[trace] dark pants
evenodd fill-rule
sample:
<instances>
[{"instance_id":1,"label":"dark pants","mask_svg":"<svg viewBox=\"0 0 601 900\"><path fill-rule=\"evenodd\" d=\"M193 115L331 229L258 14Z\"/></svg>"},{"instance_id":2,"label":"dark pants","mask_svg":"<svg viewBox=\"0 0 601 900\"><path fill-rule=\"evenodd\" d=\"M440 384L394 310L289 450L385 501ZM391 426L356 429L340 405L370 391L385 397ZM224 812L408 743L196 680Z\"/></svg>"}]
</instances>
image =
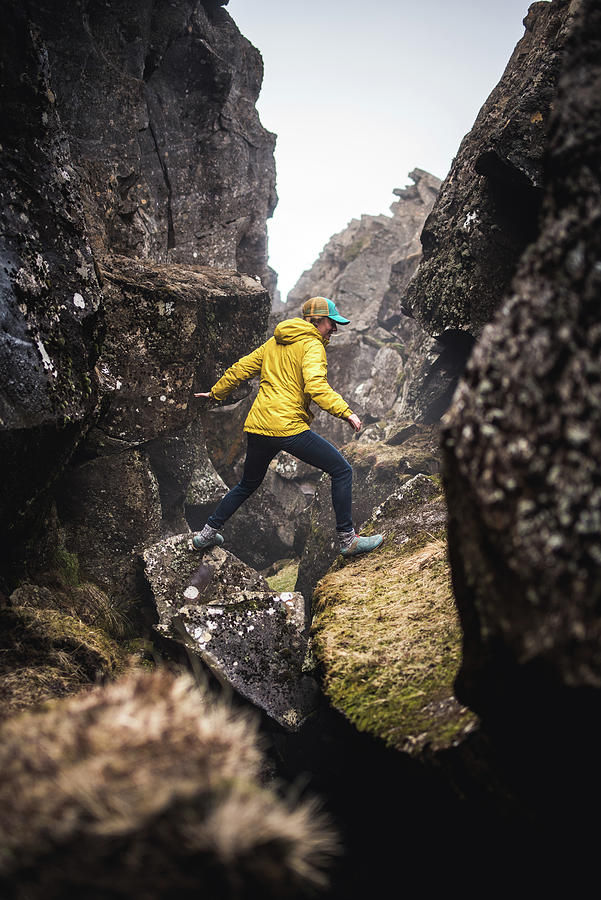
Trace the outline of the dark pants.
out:
<instances>
[{"instance_id":1,"label":"dark pants","mask_svg":"<svg viewBox=\"0 0 601 900\"><path fill-rule=\"evenodd\" d=\"M282 450L303 461L328 473L332 480L332 501L336 516L336 527L338 532L347 532L353 530L352 517L352 468L335 447L321 436L309 430L305 430L299 434L283 437L247 433L247 451L242 479L223 499L208 520L208 524L215 528L221 528L239 507L261 484L272 459Z\"/></svg>"}]
</instances>

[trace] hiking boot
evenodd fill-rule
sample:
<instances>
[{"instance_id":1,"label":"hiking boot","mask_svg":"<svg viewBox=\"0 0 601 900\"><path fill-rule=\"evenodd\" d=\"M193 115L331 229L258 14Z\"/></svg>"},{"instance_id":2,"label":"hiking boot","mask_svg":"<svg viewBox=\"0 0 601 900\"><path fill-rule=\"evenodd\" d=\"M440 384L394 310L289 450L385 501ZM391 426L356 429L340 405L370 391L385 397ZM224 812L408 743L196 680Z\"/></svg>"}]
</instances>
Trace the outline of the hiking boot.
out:
<instances>
[{"instance_id":1,"label":"hiking boot","mask_svg":"<svg viewBox=\"0 0 601 900\"><path fill-rule=\"evenodd\" d=\"M224 539L222 535L216 532L213 534L205 537L202 532L198 532L192 539L192 547L197 550L202 550L212 546L218 546L224 544Z\"/></svg>"},{"instance_id":2,"label":"hiking boot","mask_svg":"<svg viewBox=\"0 0 601 900\"><path fill-rule=\"evenodd\" d=\"M378 535L362 536L356 536L355 538L348 548L341 550L342 556L346 558L369 552L375 549L381 545L383 541L383 535L377 534Z\"/></svg>"}]
</instances>

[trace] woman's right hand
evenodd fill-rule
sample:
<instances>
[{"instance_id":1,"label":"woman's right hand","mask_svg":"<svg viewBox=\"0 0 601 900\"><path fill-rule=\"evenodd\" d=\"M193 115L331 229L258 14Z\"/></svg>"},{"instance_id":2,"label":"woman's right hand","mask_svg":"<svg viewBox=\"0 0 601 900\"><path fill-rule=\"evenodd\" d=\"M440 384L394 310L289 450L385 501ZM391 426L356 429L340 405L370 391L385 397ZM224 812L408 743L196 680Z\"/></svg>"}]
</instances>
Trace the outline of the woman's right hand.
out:
<instances>
[{"instance_id":1,"label":"woman's right hand","mask_svg":"<svg viewBox=\"0 0 601 900\"><path fill-rule=\"evenodd\" d=\"M194 393L194 397L197 398L205 398L209 399L213 396L212 395L210 391L208 392L204 392Z\"/></svg>"},{"instance_id":2,"label":"woman's right hand","mask_svg":"<svg viewBox=\"0 0 601 900\"><path fill-rule=\"evenodd\" d=\"M356 414L351 414L347 419L347 420L354 430L355 432L359 432L362 426L362 424L359 418Z\"/></svg>"}]
</instances>

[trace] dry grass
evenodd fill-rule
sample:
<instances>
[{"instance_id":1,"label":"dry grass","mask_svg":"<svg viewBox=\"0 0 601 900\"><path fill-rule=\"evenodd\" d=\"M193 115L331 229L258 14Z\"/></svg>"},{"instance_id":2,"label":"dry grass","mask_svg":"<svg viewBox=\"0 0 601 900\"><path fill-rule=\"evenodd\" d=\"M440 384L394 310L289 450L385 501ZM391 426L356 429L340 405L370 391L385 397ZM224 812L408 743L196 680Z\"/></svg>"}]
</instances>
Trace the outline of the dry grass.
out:
<instances>
[{"instance_id":1,"label":"dry grass","mask_svg":"<svg viewBox=\"0 0 601 900\"><path fill-rule=\"evenodd\" d=\"M162 669L150 674L137 673L112 684L57 703L43 713L27 713L7 720L0 729L0 894L4 885L18 886L14 897L36 900L49 896L83 896L165 898L172 897L292 898L309 885L325 883L324 864L337 847L330 826L312 801L291 805L260 785L262 757L254 721L201 694L188 676L176 678Z\"/></svg>"}]
</instances>

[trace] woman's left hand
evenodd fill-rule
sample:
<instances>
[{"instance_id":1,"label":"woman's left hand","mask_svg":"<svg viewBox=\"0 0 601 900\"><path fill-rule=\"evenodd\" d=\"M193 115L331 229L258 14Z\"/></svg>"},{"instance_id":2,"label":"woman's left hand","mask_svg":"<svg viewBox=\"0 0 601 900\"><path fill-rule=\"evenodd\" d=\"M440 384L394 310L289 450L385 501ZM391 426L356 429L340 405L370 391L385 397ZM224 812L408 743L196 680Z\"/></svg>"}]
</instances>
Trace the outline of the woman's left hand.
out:
<instances>
[{"instance_id":1,"label":"woman's left hand","mask_svg":"<svg viewBox=\"0 0 601 900\"><path fill-rule=\"evenodd\" d=\"M197 398L204 398L208 399L212 398L212 395L210 391L208 392L204 392L194 393L194 397Z\"/></svg>"},{"instance_id":2,"label":"woman's left hand","mask_svg":"<svg viewBox=\"0 0 601 900\"><path fill-rule=\"evenodd\" d=\"M362 426L361 420L359 418L356 414L352 414L346 419L349 423L356 432L359 432Z\"/></svg>"}]
</instances>

